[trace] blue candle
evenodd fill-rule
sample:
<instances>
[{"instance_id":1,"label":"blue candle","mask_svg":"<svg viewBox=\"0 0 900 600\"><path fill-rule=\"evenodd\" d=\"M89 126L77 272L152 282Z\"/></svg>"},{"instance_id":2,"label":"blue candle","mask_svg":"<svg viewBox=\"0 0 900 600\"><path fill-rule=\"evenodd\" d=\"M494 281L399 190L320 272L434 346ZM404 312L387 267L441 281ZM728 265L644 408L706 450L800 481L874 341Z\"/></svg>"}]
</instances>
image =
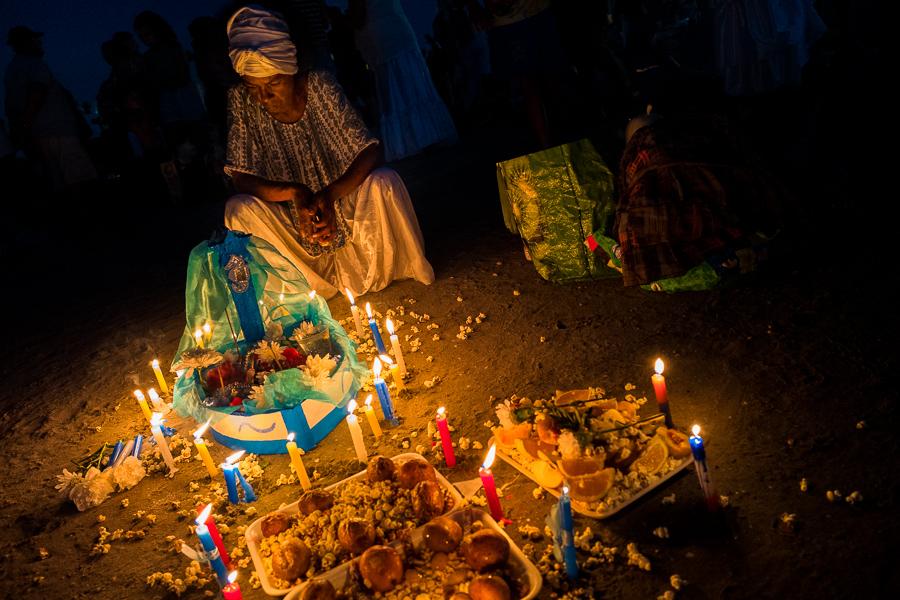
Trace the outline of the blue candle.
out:
<instances>
[{"instance_id":1,"label":"blue candle","mask_svg":"<svg viewBox=\"0 0 900 600\"><path fill-rule=\"evenodd\" d=\"M224 587L227 583L228 573L225 566L219 551L205 523L211 511L212 503L201 514L196 521L197 525L195 531L200 539L202 547L206 553L212 567L216 573L220 586Z\"/></svg>"},{"instance_id":2,"label":"blue candle","mask_svg":"<svg viewBox=\"0 0 900 600\"><path fill-rule=\"evenodd\" d=\"M390 395L386 382L380 376L382 368L381 362L379 358L374 358L373 370L375 375L374 382L377 394L380 400L385 421L390 423L395 426L399 426L399 421L395 414Z\"/></svg>"},{"instance_id":3,"label":"blue candle","mask_svg":"<svg viewBox=\"0 0 900 600\"><path fill-rule=\"evenodd\" d=\"M719 502L718 495L711 480L706 460L705 450L703 439L699 436L700 428L698 425L694 425L692 429L693 434L689 439L690 444L700 483L703 494L710 512L716 512L719 506Z\"/></svg>"},{"instance_id":4,"label":"blue candle","mask_svg":"<svg viewBox=\"0 0 900 600\"><path fill-rule=\"evenodd\" d=\"M228 462L221 464L224 475L229 501L233 504L238 504L240 501L238 494L236 480L234 472L234 466Z\"/></svg>"},{"instance_id":5,"label":"blue candle","mask_svg":"<svg viewBox=\"0 0 900 600\"><path fill-rule=\"evenodd\" d=\"M113 466L121 453L124 447L123 441L118 441L115 445L110 456L105 468L109 468Z\"/></svg>"},{"instance_id":6,"label":"blue candle","mask_svg":"<svg viewBox=\"0 0 900 600\"><path fill-rule=\"evenodd\" d=\"M244 492L244 502L249 503L257 500L257 498L252 487L244 477L240 471L239 467L235 466L234 469L235 474Z\"/></svg>"},{"instance_id":7,"label":"blue candle","mask_svg":"<svg viewBox=\"0 0 900 600\"><path fill-rule=\"evenodd\" d=\"M387 354L387 351L383 341L376 322L373 317L369 302L366 302L366 311L368 318L368 322L379 354Z\"/></svg>"},{"instance_id":8,"label":"blue candle","mask_svg":"<svg viewBox=\"0 0 900 600\"><path fill-rule=\"evenodd\" d=\"M143 439L144 439L142 435L138 434L135 438L134 443L134 447L132 452L132 456L139 459L141 454Z\"/></svg>"},{"instance_id":9,"label":"blue candle","mask_svg":"<svg viewBox=\"0 0 900 600\"><path fill-rule=\"evenodd\" d=\"M571 579L576 579L579 573L578 569L576 551L574 543L574 526L571 505L571 501L568 495L568 488L564 486L558 502L563 554L567 576Z\"/></svg>"}]
</instances>

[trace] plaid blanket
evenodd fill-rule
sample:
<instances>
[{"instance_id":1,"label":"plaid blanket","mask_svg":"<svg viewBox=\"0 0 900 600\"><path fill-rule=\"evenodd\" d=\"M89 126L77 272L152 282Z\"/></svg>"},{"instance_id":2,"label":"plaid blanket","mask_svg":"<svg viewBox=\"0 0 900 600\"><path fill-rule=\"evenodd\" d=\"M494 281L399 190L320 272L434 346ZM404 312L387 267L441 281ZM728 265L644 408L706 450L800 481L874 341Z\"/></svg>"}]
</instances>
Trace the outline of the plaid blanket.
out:
<instances>
[{"instance_id":1,"label":"plaid blanket","mask_svg":"<svg viewBox=\"0 0 900 600\"><path fill-rule=\"evenodd\" d=\"M625 149L618 173L619 198L613 236L620 242L624 285L642 285L681 275L714 254L735 245L745 246L744 234L760 231L773 234L780 226L778 215L789 200L787 193L761 165L758 159L739 138L722 117L695 117L665 118L638 131Z\"/></svg>"}]
</instances>

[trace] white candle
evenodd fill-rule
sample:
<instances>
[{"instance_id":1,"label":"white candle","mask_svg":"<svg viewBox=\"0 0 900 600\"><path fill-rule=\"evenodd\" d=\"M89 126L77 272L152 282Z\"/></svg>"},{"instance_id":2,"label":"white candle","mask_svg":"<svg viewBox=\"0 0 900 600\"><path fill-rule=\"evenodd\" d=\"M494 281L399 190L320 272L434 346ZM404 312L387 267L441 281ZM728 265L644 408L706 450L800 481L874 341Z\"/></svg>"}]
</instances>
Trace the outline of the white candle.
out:
<instances>
[{"instance_id":1,"label":"white candle","mask_svg":"<svg viewBox=\"0 0 900 600\"><path fill-rule=\"evenodd\" d=\"M151 431L166 464L168 466L170 475L174 474L178 470L175 466L174 460L172 456L162 431L162 413L153 413L151 420Z\"/></svg>"},{"instance_id":2,"label":"white candle","mask_svg":"<svg viewBox=\"0 0 900 600\"><path fill-rule=\"evenodd\" d=\"M393 351L399 371L401 377L405 377L407 373L398 336L394 334L393 322L388 318L386 321L386 327L389 333ZM400 385L398 382L398 389Z\"/></svg>"},{"instance_id":3,"label":"white candle","mask_svg":"<svg viewBox=\"0 0 900 600\"><path fill-rule=\"evenodd\" d=\"M345 288L351 307L351 311L359 340L362 341L366 337L361 323L361 319L359 309L355 304L353 296L349 289Z\"/></svg>"},{"instance_id":4,"label":"white candle","mask_svg":"<svg viewBox=\"0 0 900 600\"><path fill-rule=\"evenodd\" d=\"M168 394L169 390L162 372L161 372L158 359L154 359L151 364L153 370L159 384L162 394Z\"/></svg>"},{"instance_id":5,"label":"white candle","mask_svg":"<svg viewBox=\"0 0 900 600\"><path fill-rule=\"evenodd\" d=\"M364 444L362 431L359 425L357 416L354 413L357 404L355 400L351 400L348 406L348 413L347 421L358 459L362 463L367 463L367 453Z\"/></svg>"},{"instance_id":6,"label":"white candle","mask_svg":"<svg viewBox=\"0 0 900 600\"><path fill-rule=\"evenodd\" d=\"M162 402L159 395L154 388L149 388L148 393L149 397L153 405L154 410L162 413L163 412Z\"/></svg>"}]
</instances>

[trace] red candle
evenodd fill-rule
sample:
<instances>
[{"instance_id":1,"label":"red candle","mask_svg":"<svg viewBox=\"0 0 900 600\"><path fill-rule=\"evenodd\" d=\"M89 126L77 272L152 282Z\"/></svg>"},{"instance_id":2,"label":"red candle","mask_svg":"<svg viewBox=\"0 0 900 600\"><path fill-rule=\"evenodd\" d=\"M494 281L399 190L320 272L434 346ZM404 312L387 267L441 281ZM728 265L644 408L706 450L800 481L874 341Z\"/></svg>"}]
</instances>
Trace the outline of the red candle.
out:
<instances>
[{"instance_id":1,"label":"red candle","mask_svg":"<svg viewBox=\"0 0 900 600\"><path fill-rule=\"evenodd\" d=\"M494 462L496 451L496 446L492 445L483 464L479 472L483 485L492 517L499 522L503 517L502 510L498 496L492 472L490 468Z\"/></svg>"},{"instance_id":2,"label":"red candle","mask_svg":"<svg viewBox=\"0 0 900 600\"><path fill-rule=\"evenodd\" d=\"M211 512L204 524L205 524L208 529L211 537L217 549L226 568L229 566L230 562L229 556L225 549L224 544L215 524ZM197 512L201 514L206 507L202 506L197 508Z\"/></svg>"},{"instance_id":3,"label":"red candle","mask_svg":"<svg viewBox=\"0 0 900 600\"><path fill-rule=\"evenodd\" d=\"M452 446L452 442L448 425L447 420L444 414L445 410L445 407L440 407L437 411L437 415L436 420L440 435L446 463L448 467L454 467L456 464L455 454Z\"/></svg>"},{"instance_id":4,"label":"red candle","mask_svg":"<svg viewBox=\"0 0 900 600\"><path fill-rule=\"evenodd\" d=\"M658 405L658 410L665 415L665 423L668 428L673 429L674 426L670 412L665 382L665 378L662 375L664 364L661 359L657 359L655 366L656 373L651 378L657 399Z\"/></svg>"},{"instance_id":5,"label":"red candle","mask_svg":"<svg viewBox=\"0 0 900 600\"><path fill-rule=\"evenodd\" d=\"M240 586L236 583L237 571L230 572L228 579L228 583L223 588L223 596L225 600L242 600L242 596Z\"/></svg>"}]
</instances>

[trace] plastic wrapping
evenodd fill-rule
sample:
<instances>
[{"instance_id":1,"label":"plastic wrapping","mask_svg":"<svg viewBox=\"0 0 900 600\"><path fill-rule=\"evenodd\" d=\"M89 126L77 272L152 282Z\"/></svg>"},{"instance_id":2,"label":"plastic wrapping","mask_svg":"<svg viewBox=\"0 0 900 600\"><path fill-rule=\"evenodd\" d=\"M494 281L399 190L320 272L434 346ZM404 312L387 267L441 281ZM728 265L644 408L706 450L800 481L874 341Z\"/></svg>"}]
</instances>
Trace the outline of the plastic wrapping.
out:
<instances>
[{"instance_id":1,"label":"plastic wrapping","mask_svg":"<svg viewBox=\"0 0 900 600\"><path fill-rule=\"evenodd\" d=\"M283 346L297 346L291 336L304 320L328 331L334 368L314 380L300 369L293 368L272 372L263 383L253 380L241 386L263 385L265 399L247 399L229 406L211 402L202 384L216 369L216 364L199 370L189 368L178 380L173 391L173 407L181 417L191 416L200 424L211 418L211 432L220 443L258 453L284 452L284 437L290 432L296 433L298 445L308 450L321 440L339 421L345 406L369 376L369 370L358 362L354 343L332 317L326 301L313 292L300 272L263 239L229 231L224 237L199 244L190 254L186 290L186 325L173 366L179 365L186 351L198 346L193 332L209 324L209 333L202 336L204 346L223 353L246 356L264 336L276 336Z\"/></svg>"},{"instance_id":2,"label":"plastic wrapping","mask_svg":"<svg viewBox=\"0 0 900 600\"><path fill-rule=\"evenodd\" d=\"M579 141L502 162L497 164L497 178L505 224L510 231L521 236L537 270L543 278L558 283L617 277L621 274L600 260L583 244L594 231L610 231L615 218L616 204L612 174L589 139Z\"/></svg>"}]
</instances>

